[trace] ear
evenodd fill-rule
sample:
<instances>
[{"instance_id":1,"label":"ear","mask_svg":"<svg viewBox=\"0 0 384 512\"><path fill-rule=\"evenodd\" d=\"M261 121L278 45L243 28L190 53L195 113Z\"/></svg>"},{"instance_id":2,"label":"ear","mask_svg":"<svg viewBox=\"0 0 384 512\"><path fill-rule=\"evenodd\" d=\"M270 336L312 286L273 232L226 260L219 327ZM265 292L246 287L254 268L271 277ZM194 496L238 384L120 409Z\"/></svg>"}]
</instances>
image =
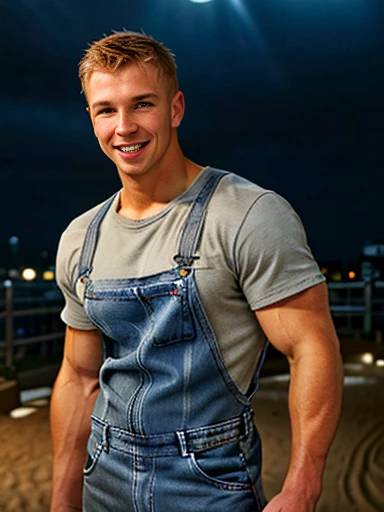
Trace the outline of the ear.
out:
<instances>
[{"instance_id":1,"label":"ear","mask_svg":"<svg viewBox=\"0 0 384 512\"><path fill-rule=\"evenodd\" d=\"M183 118L185 110L185 102L183 93L179 90L175 95L172 100L171 107L171 128L175 128L179 127Z\"/></svg>"}]
</instances>

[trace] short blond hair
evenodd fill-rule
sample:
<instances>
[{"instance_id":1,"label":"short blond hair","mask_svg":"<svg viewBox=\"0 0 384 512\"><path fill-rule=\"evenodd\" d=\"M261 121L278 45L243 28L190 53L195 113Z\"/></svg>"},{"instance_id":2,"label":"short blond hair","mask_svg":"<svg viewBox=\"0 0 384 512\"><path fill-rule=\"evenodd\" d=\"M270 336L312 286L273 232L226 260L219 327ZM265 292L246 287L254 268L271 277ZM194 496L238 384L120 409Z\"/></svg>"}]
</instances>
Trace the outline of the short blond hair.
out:
<instances>
[{"instance_id":1,"label":"short blond hair","mask_svg":"<svg viewBox=\"0 0 384 512\"><path fill-rule=\"evenodd\" d=\"M172 94L175 94L178 90L177 68L174 56L164 45L147 35L129 31L116 32L99 40L92 43L86 52L79 64L79 76L82 86L83 93L87 94L87 88L91 76L94 71L104 70L113 72L127 64L136 63L143 64L150 63L157 68L162 78L164 78L168 85Z\"/></svg>"}]
</instances>

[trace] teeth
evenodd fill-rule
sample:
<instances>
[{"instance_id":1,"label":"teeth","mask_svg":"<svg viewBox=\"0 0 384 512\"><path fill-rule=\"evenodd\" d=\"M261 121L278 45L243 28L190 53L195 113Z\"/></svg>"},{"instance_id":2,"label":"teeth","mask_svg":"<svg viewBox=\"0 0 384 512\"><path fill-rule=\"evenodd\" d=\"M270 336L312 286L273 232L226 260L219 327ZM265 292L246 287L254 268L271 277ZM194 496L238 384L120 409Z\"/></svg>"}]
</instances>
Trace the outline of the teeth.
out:
<instances>
[{"instance_id":1,"label":"teeth","mask_svg":"<svg viewBox=\"0 0 384 512\"><path fill-rule=\"evenodd\" d=\"M145 143L141 143L143 144L139 144L128 146L120 147L119 149L124 152L132 152L136 151L141 148L144 147Z\"/></svg>"}]
</instances>

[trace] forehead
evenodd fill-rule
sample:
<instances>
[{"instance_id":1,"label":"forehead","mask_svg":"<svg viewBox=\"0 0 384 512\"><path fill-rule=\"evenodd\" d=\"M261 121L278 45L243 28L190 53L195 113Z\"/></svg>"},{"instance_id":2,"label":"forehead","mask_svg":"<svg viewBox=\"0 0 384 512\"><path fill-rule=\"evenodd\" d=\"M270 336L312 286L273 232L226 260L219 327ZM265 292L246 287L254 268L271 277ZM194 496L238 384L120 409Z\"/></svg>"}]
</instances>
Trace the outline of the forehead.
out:
<instances>
[{"instance_id":1,"label":"forehead","mask_svg":"<svg viewBox=\"0 0 384 512\"><path fill-rule=\"evenodd\" d=\"M110 71L102 69L94 71L90 76L87 87L87 96L90 103L90 98L112 94L114 95L119 94L135 96L143 92L153 92L159 95L166 92L167 87L165 81L160 72L155 66L149 63L133 63L122 66L115 71Z\"/></svg>"}]
</instances>

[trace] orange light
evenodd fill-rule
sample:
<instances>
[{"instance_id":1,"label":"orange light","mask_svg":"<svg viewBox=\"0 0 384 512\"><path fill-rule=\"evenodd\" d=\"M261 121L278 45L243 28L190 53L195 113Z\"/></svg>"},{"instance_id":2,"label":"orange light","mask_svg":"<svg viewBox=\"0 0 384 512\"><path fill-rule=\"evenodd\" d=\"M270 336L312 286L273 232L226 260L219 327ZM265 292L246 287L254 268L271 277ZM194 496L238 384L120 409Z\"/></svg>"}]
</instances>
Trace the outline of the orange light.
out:
<instances>
[{"instance_id":1,"label":"orange light","mask_svg":"<svg viewBox=\"0 0 384 512\"><path fill-rule=\"evenodd\" d=\"M354 271L350 271L348 274L348 275L350 279L354 279L356 276L355 272Z\"/></svg>"},{"instance_id":2,"label":"orange light","mask_svg":"<svg viewBox=\"0 0 384 512\"><path fill-rule=\"evenodd\" d=\"M328 268L327 267L323 267L321 270L323 274L327 274L328 272Z\"/></svg>"}]
</instances>

